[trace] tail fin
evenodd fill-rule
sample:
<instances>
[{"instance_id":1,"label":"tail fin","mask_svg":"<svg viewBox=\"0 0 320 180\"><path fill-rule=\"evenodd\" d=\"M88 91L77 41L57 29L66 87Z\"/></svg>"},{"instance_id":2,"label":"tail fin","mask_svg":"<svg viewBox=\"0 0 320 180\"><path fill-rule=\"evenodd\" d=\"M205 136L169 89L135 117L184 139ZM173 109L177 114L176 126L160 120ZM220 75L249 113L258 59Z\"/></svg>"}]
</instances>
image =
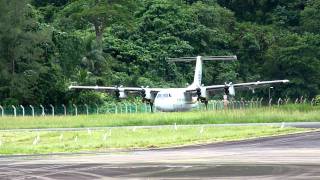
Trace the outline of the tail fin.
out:
<instances>
[{"instance_id":1,"label":"tail fin","mask_svg":"<svg viewBox=\"0 0 320 180\"><path fill-rule=\"evenodd\" d=\"M201 85L202 79L202 67L203 61L232 61L237 60L237 56L203 56L199 56L195 57L190 57L174 58L170 58L168 59L172 62L183 62L196 61L196 65L194 77L194 80L191 86L198 87L202 86Z\"/></svg>"},{"instance_id":2,"label":"tail fin","mask_svg":"<svg viewBox=\"0 0 320 180\"><path fill-rule=\"evenodd\" d=\"M198 56L196 60L196 65L195 69L194 80L191 86L199 87L201 86L202 78L202 68L203 62L201 56Z\"/></svg>"}]
</instances>

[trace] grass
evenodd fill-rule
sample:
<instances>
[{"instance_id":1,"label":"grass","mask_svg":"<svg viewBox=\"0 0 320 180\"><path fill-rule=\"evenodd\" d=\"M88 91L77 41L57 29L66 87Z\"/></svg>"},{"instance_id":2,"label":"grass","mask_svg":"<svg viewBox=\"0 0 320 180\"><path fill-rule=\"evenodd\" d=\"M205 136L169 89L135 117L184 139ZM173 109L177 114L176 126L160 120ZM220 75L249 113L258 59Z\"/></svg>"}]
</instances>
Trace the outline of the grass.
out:
<instances>
[{"instance_id":1,"label":"grass","mask_svg":"<svg viewBox=\"0 0 320 180\"><path fill-rule=\"evenodd\" d=\"M62 116L52 117L48 116L44 117L6 117L0 118L0 129L19 129L42 128L70 128L93 127L103 127L126 126L157 125L171 125L175 123L187 125L192 124L213 124L236 123L257 123L280 122L297 122L320 121L320 107L313 107L309 105L285 105L287 106L275 107L269 108L269 107L254 109L232 110L203 111L197 112L171 113L137 114L116 114L94 115L87 116L83 115L75 117L76 116L68 116L66 117Z\"/></svg>"},{"instance_id":2,"label":"grass","mask_svg":"<svg viewBox=\"0 0 320 180\"><path fill-rule=\"evenodd\" d=\"M205 128L199 127L178 127L176 130L173 125L172 127L162 128L157 129L139 128L135 129L131 128L116 128L111 130L101 131L95 131L87 130L81 131L51 132L45 131L41 132L29 131L5 132L0 132L0 155L6 155L29 154L43 154L56 153L75 152L98 151L105 151L113 149L155 148L179 146L184 145L188 145L200 143L206 143L239 140L264 136L277 135L300 132L306 131L303 129L292 128L286 127L284 128L268 126L264 127L209 127ZM38 142L34 140L39 136Z\"/></svg>"}]
</instances>

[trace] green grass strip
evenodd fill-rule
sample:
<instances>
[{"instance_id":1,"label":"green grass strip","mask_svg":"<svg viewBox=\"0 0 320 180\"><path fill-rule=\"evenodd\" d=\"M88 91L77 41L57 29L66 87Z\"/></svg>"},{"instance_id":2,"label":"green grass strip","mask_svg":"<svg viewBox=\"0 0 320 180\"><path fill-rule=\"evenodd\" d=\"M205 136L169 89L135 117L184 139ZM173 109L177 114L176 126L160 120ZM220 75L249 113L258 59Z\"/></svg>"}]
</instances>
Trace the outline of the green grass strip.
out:
<instances>
[{"instance_id":1,"label":"green grass strip","mask_svg":"<svg viewBox=\"0 0 320 180\"><path fill-rule=\"evenodd\" d=\"M30 154L67 153L72 152L100 151L108 151L114 149L156 148L169 147L205 143L239 140L264 136L279 135L291 133L302 132L306 130L287 127L284 128L268 126L260 127L204 127L179 127L172 126L172 127L152 129L144 128L119 128L104 130L98 130L94 131L90 130L78 131L56 132L34 132L30 131L16 132L0 132L0 155Z\"/></svg>"},{"instance_id":2,"label":"green grass strip","mask_svg":"<svg viewBox=\"0 0 320 180\"><path fill-rule=\"evenodd\" d=\"M127 126L171 125L175 123L180 125L207 124L243 123L261 123L284 122L303 122L320 121L320 107L314 107L306 105L289 105L278 108L279 107L253 109L233 110L202 111L198 112L169 113L123 114L113 114L95 115L67 116L49 117L51 116L41 117L6 117L0 118L0 129L22 129L45 128L70 128L93 127L104 127Z\"/></svg>"}]
</instances>

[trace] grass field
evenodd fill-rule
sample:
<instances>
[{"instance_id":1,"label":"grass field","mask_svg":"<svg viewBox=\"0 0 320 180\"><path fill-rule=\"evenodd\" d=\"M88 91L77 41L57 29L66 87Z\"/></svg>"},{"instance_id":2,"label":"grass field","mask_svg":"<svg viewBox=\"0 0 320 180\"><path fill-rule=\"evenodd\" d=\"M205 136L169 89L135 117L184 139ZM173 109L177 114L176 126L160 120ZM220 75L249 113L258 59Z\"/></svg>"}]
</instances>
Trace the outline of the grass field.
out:
<instances>
[{"instance_id":1,"label":"grass field","mask_svg":"<svg viewBox=\"0 0 320 180\"><path fill-rule=\"evenodd\" d=\"M156 125L171 125L175 123L183 125L192 124L212 124L235 123L255 123L278 122L295 122L302 121L300 122L313 121L320 121L320 107L305 105L285 105L287 106L275 107L269 108L269 107L254 109L232 110L220 110L212 111L175 113L133 114L113 114L81 116L68 116L66 117L62 116L52 117L48 116L44 117L6 117L0 118L0 129L12 129L45 128L67 128L90 127L102 127L125 126Z\"/></svg>"},{"instance_id":2,"label":"grass field","mask_svg":"<svg viewBox=\"0 0 320 180\"><path fill-rule=\"evenodd\" d=\"M139 128L135 129L131 128L119 128L102 131L94 131L90 130L61 132L33 132L29 131L11 132L0 132L0 154L4 155L23 154L36 154L43 153L47 154L52 153L75 152L98 151L105 151L115 149L153 148L178 146L185 145L226 141L237 140L260 137L265 136L285 134L306 131L303 129L292 128L268 127L210 127L205 128L201 127L179 127L173 126L168 128L155 129Z\"/></svg>"}]
</instances>

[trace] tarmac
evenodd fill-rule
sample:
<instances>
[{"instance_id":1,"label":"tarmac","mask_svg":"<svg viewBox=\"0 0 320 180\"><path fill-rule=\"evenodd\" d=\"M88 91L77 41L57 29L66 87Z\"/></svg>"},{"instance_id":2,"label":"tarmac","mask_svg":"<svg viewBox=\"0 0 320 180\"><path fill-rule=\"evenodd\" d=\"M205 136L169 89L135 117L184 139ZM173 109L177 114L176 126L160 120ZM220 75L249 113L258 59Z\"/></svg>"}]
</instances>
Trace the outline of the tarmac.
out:
<instances>
[{"instance_id":1,"label":"tarmac","mask_svg":"<svg viewBox=\"0 0 320 180\"><path fill-rule=\"evenodd\" d=\"M23 156L0 156L0 179L41 179L45 180L58 179L75 179L79 180L86 179L320 179L320 131L305 133L240 141L174 148L154 150L129 151L102 153L66 154Z\"/></svg>"}]
</instances>

